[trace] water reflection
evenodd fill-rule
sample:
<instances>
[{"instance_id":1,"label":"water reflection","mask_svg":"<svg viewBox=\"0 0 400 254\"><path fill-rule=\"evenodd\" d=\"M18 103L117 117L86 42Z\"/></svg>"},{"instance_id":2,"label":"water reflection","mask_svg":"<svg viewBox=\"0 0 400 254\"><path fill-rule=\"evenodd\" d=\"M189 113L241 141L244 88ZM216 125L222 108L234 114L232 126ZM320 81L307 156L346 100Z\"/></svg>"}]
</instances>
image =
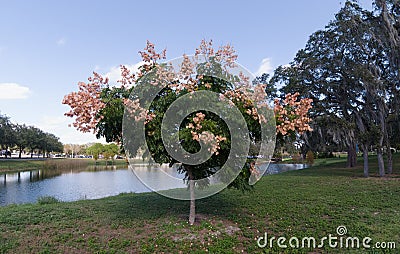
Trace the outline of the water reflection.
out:
<instances>
[{"instance_id":1,"label":"water reflection","mask_svg":"<svg viewBox=\"0 0 400 254\"><path fill-rule=\"evenodd\" d=\"M308 167L308 165L306 164L280 164L270 163L268 167L264 173L264 175L278 174L281 173L294 170L298 170L303 169ZM257 165L260 167L265 169L265 164L261 165Z\"/></svg>"},{"instance_id":2,"label":"water reflection","mask_svg":"<svg viewBox=\"0 0 400 254\"><path fill-rule=\"evenodd\" d=\"M114 166L104 167L97 166L76 170L56 170L52 169L44 170L35 170L17 173L9 173L0 175L0 206L11 204L30 203L36 202L39 197L46 196L52 196L63 201L71 201L83 199L94 199L116 195L126 192L134 192L136 193L152 191L142 184L132 171L125 168L121 169ZM168 168L164 168L146 167L138 167L141 171L141 176L149 178L156 182L159 190L186 187L182 181L172 184L160 173L167 170L169 174L176 174L176 170Z\"/></svg>"}]
</instances>

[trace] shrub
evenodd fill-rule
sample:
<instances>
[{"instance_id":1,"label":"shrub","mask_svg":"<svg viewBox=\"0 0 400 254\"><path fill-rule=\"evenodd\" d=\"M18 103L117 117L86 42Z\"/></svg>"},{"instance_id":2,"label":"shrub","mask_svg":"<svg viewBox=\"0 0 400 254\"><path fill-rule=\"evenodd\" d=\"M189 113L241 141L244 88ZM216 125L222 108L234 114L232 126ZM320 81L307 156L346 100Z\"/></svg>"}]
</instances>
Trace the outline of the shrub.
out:
<instances>
[{"instance_id":1,"label":"shrub","mask_svg":"<svg viewBox=\"0 0 400 254\"><path fill-rule=\"evenodd\" d=\"M300 154L298 153L296 153L292 155L292 160L296 163L300 163L302 160L302 158Z\"/></svg>"},{"instance_id":2,"label":"shrub","mask_svg":"<svg viewBox=\"0 0 400 254\"><path fill-rule=\"evenodd\" d=\"M37 201L39 205L48 204L52 204L61 202L56 198L51 196L41 196L43 197L39 197Z\"/></svg>"},{"instance_id":3,"label":"shrub","mask_svg":"<svg viewBox=\"0 0 400 254\"><path fill-rule=\"evenodd\" d=\"M310 150L309 150L306 155L306 160L307 164L308 164L312 165L314 162L314 153Z\"/></svg>"}]
</instances>

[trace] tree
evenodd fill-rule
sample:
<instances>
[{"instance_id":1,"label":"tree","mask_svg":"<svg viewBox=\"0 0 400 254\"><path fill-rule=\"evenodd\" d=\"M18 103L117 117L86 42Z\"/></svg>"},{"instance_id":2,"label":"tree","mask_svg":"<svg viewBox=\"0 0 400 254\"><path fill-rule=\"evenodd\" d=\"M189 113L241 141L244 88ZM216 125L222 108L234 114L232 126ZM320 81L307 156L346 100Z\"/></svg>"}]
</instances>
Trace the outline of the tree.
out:
<instances>
[{"instance_id":1,"label":"tree","mask_svg":"<svg viewBox=\"0 0 400 254\"><path fill-rule=\"evenodd\" d=\"M25 125L18 125L18 123L15 127L16 137L16 144L18 148L19 152L19 158L21 158L22 151L27 147L29 146L30 137L31 133L29 127L28 127Z\"/></svg>"},{"instance_id":2,"label":"tree","mask_svg":"<svg viewBox=\"0 0 400 254\"><path fill-rule=\"evenodd\" d=\"M84 150L84 147L82 145L76 144L65 144L63 148L64 153L65 153L69 155L73 158Z\"/></svg>"},{"instance_id":3,"label":"tree","mask_svg":"<svg viewBox=\"0 0 400 254\"><path fill-rule=\"evenodd\" d=\"M103 153L104 149L104 145L100 143L96 143L86 149L86 152L91 155L92 155L95 161L97 161L99 157L99 155Z\"/></svg>"},{"instance_id":4,"label":"tree","mask_svg":"<svg viewBox=\"0 0 400 254\"><path fill-rule=\"evenodd\" d=\"M9 117L1 115L0 116L0 144L1 148L5 150L5 154L6 159L9 153L8 149L13 146L14 146L16 142L16 138L14 130L15 126L10 122Z\"/></svg>"},{"instance_id":5,"label":"tree","mask_svg":"<svg viewBox=\"0 0 400 254\"><path fill-rule=\"evenodd\" d=\"M388 173L391 174L393 167L389 132L388 134L389 124L388 119L392 119L399 115L400 111L400 48L400 2L397 0L375 0L375 15L371 22L375 22L373 32L374 38L384 49L384 61L380 61L379 71L378 74L382 78L386 88L385 96L388 96L387 109L388 113L384 125L382 127L384 139L386 140L386 150L388 154ZM380 166L381 176L384 171L383 166L383 158L380 158Z\"/></svg>"},{"instance_id":6,"label":"tree","mask_svg":"<svg viewBox=\"0 0 400 254\"><path fill-rule=\"evenodd\" d=\"M107 160L110 159L114 162L114 157L119 153L119 149L118 145L117 145L113 143L105 145L104 144L103 153L104 158L106 161L106 167L107 165Z\"/></svg>"},{"instance_id":7,"label":"tree","mask_svg":"<svg viewBox=\"0 0 400 254\"><path fill-rule=\"evenodd\" d=\"M5 154L7 158L9 153L8 150L10 148L17 147L19 151L19 158L21 158L22 151L26 148L29 148L32 154L31 158L35 149L37 149L38 153L43 152L43 157L45 157L45 154L49 155L49 152L54 151L62 151L62 144L59 140L59 138L52 134L43 132L43 131L35 127L11 123L8 117L0 115L0 144L1 148L7 151Z\"/></svg>"},{"instance_id":8,"label":"tree","mask_svg":"<svg viewBox=\"0 0 400 254\"><path fill-rule=\"evenodd\" d=\"M228 159L245 160L244 166L237 168L236 164L229 165L228 170L220 177L229 183L229 187L245 190L251 189L249 182L252 177L257 177L257 172L251 160L246 161L247 156L252 157L258 154L249 154L249 146L254 145L250 151L260 153L266 147L256 148L266 134L261 131L267 126L273 127L273 131L268 133L270 141L275 139L275 129L273 112L269 108L266 94L267 86L258 82L250 83L248 78L242 73L231 74L228 70L235 67L236 53L230 45L222 46L218 49L214 49L212 43L203 40L197 49L194 58L184 55L176 73L171 65L157 62L165 57L166 52L156 53L154 44L148 41L145 50L140 52L144 63L136 74L132 73L125 67L121 65L121 88L110 88L107 80L95 72L87 84L82 82L78 83L79 91L65 96L63 102L72 108L66 115L75 118L74 126L81 131L94 131L98 136L104 136L110 141L123 142L127 155L133 157L140 151L145 151L144 156L150 155L156 163L179 164L178 171L184 174L190 191L190 206L189 223L193 224L195 220L195 189L201 189L209 185L209 177L222 171ZM294 132L302 132L309 130L308 121L303 111L310 106L311 100L301 100L297 103L297 95L288 94L291 103L287 109L291 114L282 116L279 132L283 135ZM128 122L138 128L125 128L124 137L136 136L134 132L144 127L146 149L139 139L122 138L122 105L125 105L124 123ZM173 114L182 118L180 125L168 122L169 107L174 107ZM182 147L186 157L178 159L171 154L178 147ZM194 156L202 163L190 163L184 158ZM234 106L238 111L239 117L234 117L230 112ZM201 105L201 109L189 111L192 105ZM223 117L233 126L236 131L231 131ZM214 106L218 114L209 109L210 105ZM277 107L285 106L277 99ZM169 128L161 128L164 120ZM233 181L228 180L230 175L235 175ZM240 119L244 119L244 126L240 124ZM239 149L246 150L244 155ZM248 129L246 133L238 131ZM211 95L206 91L213 91Z\"/></svg>"},{"instance_id":9,"label":"tree","mask_svg":"<svg viewBox=\"0 0 400 254\"><path fill-rule=\"evenodd\" d=\"M336 119L328 125L320 125L316 128L322 132L315 132L310 135L332 133L329 143L333 142L334 137L340 137L340 143L347 145L348 155L348 167L356 165L356 144L360 144L364 154L364 174L368 177L368 153L370 145L375 145L378 155L379 175L384 176L383 152L385 145L388 152L388 171L391 172L391 155L387 127L388 116L395 113L390 105L394 105L399 89L398 82L398 68L392 66L398 66L397 58L393 57L394 45L398 42L388 42L383 35L388 33L383 26L383 14L374 15L374 13L361 9L356 2L347 1L334 20L327 25L325 29L312 34L305 48L298 52L293 62L287 67L279 67L271 81L285 84L282 90L284 93L298 91L304 96L312 98L316 102L311 114L312 118L324 121L316 121L316 123L327 122L322 119ZM376 1L383 13L389 3L393 14L398 6L398 0L395 4L390 1ZM397 22L394 14L391 15L392 24Z\"/></svg>"},{"instance_id":10,"label":"tree","mask_svg":"<svg viewBox=\"0 0 400 254\"><path fill-rule=\"evenodd\" d=\"M31 154L31 158L32 158L35 150L38 146L38 144L40 141L40 139L42 131L36 127L30 126L27 129L27 133L26 148L29 148Z\"/></svg>"},{"instance_id":11,"label":"tree","mask_svg":"<svg viewBox=\"0 0 400 254\"><path fill-rule=\"evenodd\" d=\"M47 153L47 157L49 157L49 153L52 152L62 152L63 150L63 144L60 142L58 137L57 137L53 134L49 133L45 133L45 146L44 151L48 152Z\"/></svg>"}]
</instances>

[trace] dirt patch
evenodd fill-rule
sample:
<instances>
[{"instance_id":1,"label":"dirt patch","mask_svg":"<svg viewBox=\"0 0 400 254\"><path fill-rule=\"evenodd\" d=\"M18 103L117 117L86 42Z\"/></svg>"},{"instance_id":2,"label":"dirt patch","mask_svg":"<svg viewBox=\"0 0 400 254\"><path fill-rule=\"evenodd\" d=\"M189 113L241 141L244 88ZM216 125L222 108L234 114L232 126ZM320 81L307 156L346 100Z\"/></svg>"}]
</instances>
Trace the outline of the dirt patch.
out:
<instances>
[{"instance_id":1,"label":"dirt patch","mask_svg":"<svg viewBox=\"0 0 400 254\"><path fill-rule=\"evenodd\" d=\"M241 229L233 222L225 219L217 218L216 217L203 214L197 214L195 224L191 226L186 227L176 232L170 237L174 241L181 241L188 240L193 241L197 239L201 241L206 239L213 238L223 237L223 235L227 235L231 236L236 234L240 234ZM187 219L187 215L182 215L178 217Z\"/></svg>"}]
</instances>

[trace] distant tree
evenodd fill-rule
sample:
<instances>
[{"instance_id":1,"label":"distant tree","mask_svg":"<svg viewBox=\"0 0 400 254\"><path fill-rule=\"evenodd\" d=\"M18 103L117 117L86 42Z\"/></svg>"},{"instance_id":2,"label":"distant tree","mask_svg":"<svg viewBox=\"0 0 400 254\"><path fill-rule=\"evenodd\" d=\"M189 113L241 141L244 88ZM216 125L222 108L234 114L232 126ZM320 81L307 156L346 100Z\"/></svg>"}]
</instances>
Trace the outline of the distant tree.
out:
<instances>
[{"instance_id":1,"label":"distant tree","mask_svg":"<svg viewBox=\"0 0 400 254\"><path fill-rule=\"evenodd\" d=\"M44 158L47 153L47 155L52 151L62 151L62 144L59 140L54 134L46 133L38 128L31 126L16 124L11 123L7 116L0 115L0 145L1 149L5 149L7 152L9 148L16 147L19 151L19 158L21 158L22 151L26 148L29 148L31 152L31 158L35 150L39 153L42 152ZM8 154L6 151L6 156Z\"/></svg>"},{"instance_id":2,"label":"distant tree","mask_svg":"<svg viewBox=\"0 0 400 254\"><path fill-rule=\"evenodd\" d=\"M107 160L110 159L114 162L114 157L119 153L119 149L118 145L117 145L113 143L105 145L104 146L103 154L105 161L106 159L106 166L107 164Z\"/></svg>"},{"instance_id":3,"label":"distant tree","mask_svg":"<svg viewBox=\"0 0 400 254\"><path fill-rule=\"evenodd\" d=\"M53 134L49 133L45 133L45 148L44 150L46 151L48 158L50 154L50 152L62 152L63 150L63 144L60 142L58 137L57 137Z\"/></svg>"},{"instance_id":4,"label":"distant tree","mask_svg":"<svg viewBox=\"0 0 400 254\"><path fill-rule=\"evenodd\" d=\"M84 147L82 145L76 144L65 144L63 148L64 153L68 154L70 156L73 158L77 155L83 152L84 151Z\"/></svg>"},{"instance_id":5,"label":"distant tree","mask_svg":"<svg viewBox=\"0 0 400 254\"><path fill-rule=\"evenodd\" d=\"M22 152L25 148L29 146L30 138L31 133L29 127L28 127L25 125L17 125L19 124L15 125L16 140L16 144L18 148L19 152L19 158L21 158Z\"/></svg>"},{"instance_id":6,"label":"distant tree","mask_svg":"<svg viewBox=\"0 0 400 254\"><path fill-rule=\"evenodd\" d=\"M95 161L97 161L99 157L99 155L103 153L104 151L104 145L100 143L96 143L86 149L86 152L91 155L92 155Z\"/></svg>"},{"instance_id":7,"label":"distant tree","mask_svg":"<svg viewBox=\"0 0 400 254\"><path fill-rule=\"evenodd\" d=\"M1 149L5 150L5 154L4 154L7 159L9 153L8 149L16 144L16 138L14 128L16 127L10 122L10 118L4 115L0 115L0 143Z\"/></svg>"}]
</instances>

